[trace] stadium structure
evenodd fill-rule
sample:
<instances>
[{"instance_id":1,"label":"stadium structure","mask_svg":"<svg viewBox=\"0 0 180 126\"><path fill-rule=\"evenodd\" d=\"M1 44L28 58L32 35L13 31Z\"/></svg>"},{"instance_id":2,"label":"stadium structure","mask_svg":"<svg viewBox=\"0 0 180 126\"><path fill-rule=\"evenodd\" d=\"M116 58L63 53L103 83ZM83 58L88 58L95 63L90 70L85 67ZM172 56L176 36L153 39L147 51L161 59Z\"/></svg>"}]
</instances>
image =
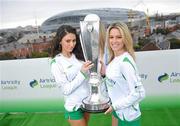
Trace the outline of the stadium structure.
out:
<instances>
[{"instance_id":1,"label":"stadium structure","mask_svg":"<svg viewBox=\"0 0 180 126\"><path fill-rule=\"evenodd\" d=\"M146 18L145 13L141 11L137 11L129 9L119 8L98 8L96 9L88 9L78 10L63 12L54 16L51 17L43 22L41 26L41 30L44 32L55 32L59 26L63 24L70 25L78 29L79 29L80 25L80 21L83 21L84 17L88 14L97 14L100 18L103 24L104 23L106 27L109 24L113 22L120 21L127 23L130 28L137 27L142 27L146 22L145 23Z\"/></svg>"}]
</instances>

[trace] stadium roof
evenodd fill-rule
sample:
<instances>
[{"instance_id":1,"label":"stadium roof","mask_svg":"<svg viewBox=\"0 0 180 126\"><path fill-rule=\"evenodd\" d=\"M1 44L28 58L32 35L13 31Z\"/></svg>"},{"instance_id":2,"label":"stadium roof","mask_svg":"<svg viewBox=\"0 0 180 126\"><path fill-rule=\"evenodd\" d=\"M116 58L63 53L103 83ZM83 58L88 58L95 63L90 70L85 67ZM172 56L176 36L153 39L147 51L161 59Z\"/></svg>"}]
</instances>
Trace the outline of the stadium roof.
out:
<instances>
[{"instance_id":1,"label":"stadium roof","mask_svg":"<svg viewBox=\"0 0 180 126\"><path fill-rule=\"evenodd\" d=\"M56 31L59 26L63 24L71 25L77 28L79 28L79 22L82 21L87 14L96 14L100 17L102 22L106 24L117 21L128 22L130 18L133 18L134 23L135 21L144 20L145 18L145 13L140 11L133 11L129 9L115 8L98 8L96 9L89 9L77 10L64 12L51 17L42 23L41 30L45 32L52 31L50 32Z\"/></svg>"}]
</instances>

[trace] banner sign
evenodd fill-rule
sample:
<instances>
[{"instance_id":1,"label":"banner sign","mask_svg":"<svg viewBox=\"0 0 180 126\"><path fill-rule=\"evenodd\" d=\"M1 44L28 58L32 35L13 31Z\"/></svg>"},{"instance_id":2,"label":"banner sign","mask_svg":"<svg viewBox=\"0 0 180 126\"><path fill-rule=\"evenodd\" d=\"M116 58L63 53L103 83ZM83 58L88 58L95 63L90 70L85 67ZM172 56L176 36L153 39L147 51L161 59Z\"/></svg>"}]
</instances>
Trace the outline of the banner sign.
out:
<instances>
[{"instance_id":1,"label":"banner sign","mask_svg":"<svg viewBox=\"0 0 180 126\"><path fill-rule=\"evenodd\" d=\"M59 111L63 111L64 107L63 106L63 98L60 86L56 83L54 78L51 73L50 66L51 58L39 58L37 59L26 59L12 60L0 61L0 113L7 112L42 112ZM159 97L160 98L165 96L165 98L169 97L169 100L173 98L177 101L178 100L174 98L180 98L180 50L165 50L161 51L150 51L136 52L136 60L139 70L140 75L146 91L146 97L145 101L147 101L151 98ZM180 101L178 104L176 101L176 104L180 105Z\"/></svg>"}]
</instances>

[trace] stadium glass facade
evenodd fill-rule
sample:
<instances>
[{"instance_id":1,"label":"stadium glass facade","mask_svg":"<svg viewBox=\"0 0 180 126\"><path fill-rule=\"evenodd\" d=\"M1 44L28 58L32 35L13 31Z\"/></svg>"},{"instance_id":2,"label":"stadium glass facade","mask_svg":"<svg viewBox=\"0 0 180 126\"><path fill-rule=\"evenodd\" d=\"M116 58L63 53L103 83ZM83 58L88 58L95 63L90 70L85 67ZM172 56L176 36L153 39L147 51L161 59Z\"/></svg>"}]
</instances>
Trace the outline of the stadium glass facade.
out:
<instances>
[{"instance_id":1,"label":"stadium glass facade","mask_svg":"<svg viewBox=\"0 0 180 126\"><path fill-rule=\"evenodd\" d=\"M127 23L129 26L130 27L142 26L142 24L145 24L145 13L143 12L137 11L133 11L129 9L113 8L103 8L99 9L91 9L77 10L64 12L57 15L51 17L42 23L41 30L44 32L55 32L59 26L63 24L70 25L78 29L80 27L79 22L82 21L87 14L97 14L101 19L101 20L106 26L111 23L117 21L121 21Z\"/></svg>"}]
</instances>

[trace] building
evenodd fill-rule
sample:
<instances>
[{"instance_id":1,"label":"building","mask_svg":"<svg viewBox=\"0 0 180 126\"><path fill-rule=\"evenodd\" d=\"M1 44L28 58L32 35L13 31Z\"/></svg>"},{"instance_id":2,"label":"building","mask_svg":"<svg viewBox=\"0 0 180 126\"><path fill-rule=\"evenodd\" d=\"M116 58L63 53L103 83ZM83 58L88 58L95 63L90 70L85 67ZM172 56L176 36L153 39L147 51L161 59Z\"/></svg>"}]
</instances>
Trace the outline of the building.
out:
<instances>
[{"instance_id":1,"label":"building","mask_svg":"<svg viewBox=\"0 0 180 126\"><path fill-rule=\"evenodd\" d=\"M140 27L144 25L145 25L145 18L146 20L145 14L144 12L131 10L131 9L113 8L101 8L97 9L91 9L77 10L64 12L51 17L42 23L41 27L40 29L44 32L55 32L59 26L63 24L70 25L78 29L80 27L79 22L84 20L84 17L88 14L97 14L100 18L102 22L103 23L107 26L109 24L116 21L121 21L127 23L130 28L135 27Z\"/></svg>"}]
</instances>

